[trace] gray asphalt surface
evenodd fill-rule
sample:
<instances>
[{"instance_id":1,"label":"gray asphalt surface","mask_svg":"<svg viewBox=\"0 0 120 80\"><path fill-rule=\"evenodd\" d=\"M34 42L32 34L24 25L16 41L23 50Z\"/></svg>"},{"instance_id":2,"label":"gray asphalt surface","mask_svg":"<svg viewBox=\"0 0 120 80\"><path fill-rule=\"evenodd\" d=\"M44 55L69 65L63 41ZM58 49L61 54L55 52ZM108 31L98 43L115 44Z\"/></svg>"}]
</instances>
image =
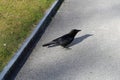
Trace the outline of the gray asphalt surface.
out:
<instances>
[{"instance_id":1,"label":"gray asphalt surface","mask_svg":"<svg viewBox=\"0 0 120 80\"><path fill-rule=\"evenodd\" d=\"M18 74L16 78L16 80L120 80L120 1L118 0L65 0L65 1L55 17L49 26L34 50L30 56L27 61ZM57 47L50 48L42 47L42 44L50 41L68 32L72 29L74 29L74 28L83 30L81 32L77 34L76 38L71 45L70 49L65 49L59 46Z\"/></svg>"}]
</instances>

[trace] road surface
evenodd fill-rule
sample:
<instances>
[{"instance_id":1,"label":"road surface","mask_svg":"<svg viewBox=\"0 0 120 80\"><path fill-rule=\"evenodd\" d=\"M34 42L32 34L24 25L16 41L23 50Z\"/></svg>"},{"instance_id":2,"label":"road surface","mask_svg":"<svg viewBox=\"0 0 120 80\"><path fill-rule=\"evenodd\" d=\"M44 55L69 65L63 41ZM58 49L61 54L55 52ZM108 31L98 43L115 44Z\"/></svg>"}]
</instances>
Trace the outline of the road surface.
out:
<instances>
[{"instance_id":1,"label":"road surface","mask_svg":"<svg viewBox=\"0 0 120 80\"><path fill-rule=\"evenodd\" d=\"M15 79L16 80L120 80L120 1L118 0L65 0L65 1L56 15L40 40L23 67L22 68ZM52 40L68 32L72 29L81 29L82 31L76 35L76 37L72 44L70 45L70 49L65 49L59 46L50 48L42 47L42 43L43 44Z\"/></svg>"}]
</instances>

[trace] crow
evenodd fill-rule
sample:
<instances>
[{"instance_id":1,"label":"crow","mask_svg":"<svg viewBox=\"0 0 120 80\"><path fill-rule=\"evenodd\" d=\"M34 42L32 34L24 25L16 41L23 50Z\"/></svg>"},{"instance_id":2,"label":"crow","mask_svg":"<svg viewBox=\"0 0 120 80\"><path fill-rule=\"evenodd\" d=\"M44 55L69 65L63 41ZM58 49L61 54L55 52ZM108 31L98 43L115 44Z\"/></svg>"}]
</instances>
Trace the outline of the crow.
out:
<instances>
[{"instance_id":1,"label":"crow","mask_svg":"<svg viewBox=\"0 0 120 80\"><path fill-rule=\"evenodd\" d=\"M82 30L72 29L70 32L56 39L55 39L48 43L42 45L44 48L46 46L51 47L60 45L61 46L65 48L68 46L66 45L68 45L73 41L76 34L80 31Z\"/></svg>"}]
</instances>

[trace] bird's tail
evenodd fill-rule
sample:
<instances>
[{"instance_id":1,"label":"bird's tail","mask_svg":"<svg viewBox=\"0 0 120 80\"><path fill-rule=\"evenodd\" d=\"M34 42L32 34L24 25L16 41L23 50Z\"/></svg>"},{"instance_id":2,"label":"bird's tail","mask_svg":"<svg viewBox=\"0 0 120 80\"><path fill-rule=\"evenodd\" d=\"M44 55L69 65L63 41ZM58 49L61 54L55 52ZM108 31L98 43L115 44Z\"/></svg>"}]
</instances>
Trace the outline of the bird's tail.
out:
<instances>
[{"instance_id":1,"label":"bird's tail","mask_svg":"<svg viewBox=\"0 0 120 80\"><path fill-rule=\"evenodd\" d=\"M47 43L42 45L44 47L49 46L55 43L52 42Z\"/></svg>"}]
</instances>

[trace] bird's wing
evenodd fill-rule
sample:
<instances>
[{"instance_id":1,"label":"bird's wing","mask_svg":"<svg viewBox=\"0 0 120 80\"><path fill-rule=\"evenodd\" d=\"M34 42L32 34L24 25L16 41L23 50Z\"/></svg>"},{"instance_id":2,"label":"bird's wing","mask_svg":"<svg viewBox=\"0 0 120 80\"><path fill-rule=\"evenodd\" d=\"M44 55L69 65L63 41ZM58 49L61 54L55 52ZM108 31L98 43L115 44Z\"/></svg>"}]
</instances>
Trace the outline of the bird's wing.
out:
<instances>
[{"instance_id":1,"label":"bird's wing","mask_svg":"<svg viewBox=\"0 0 120 80\"><path fill-rule=\"evenodd\" d=\"M51 41L56 42L60 43L59 42L59 41L63 41L67 36L68 38L68 34L66 34L53 40Z\"/></svg>"},{"instance_id":2,"label":"bird's wing","mask_svg":"<svg viewBox=\"0 0 120 80\"><path fill-rule=\"evenodd\" d=\"M62 45L66 45L72 42L73 38L69 37L64 37L66 38L61 38L61 40L59 40L60 44Z\"/></svg>"},{"instance_id":3,"label":"bird's wing","mask_svg":"<svg viewBox=\"0 0 120 80\"><path fill-rule=\"evenodd\" d=\"M60 45L65 45L70 43L73 39L72 37L67 34L65 35L64 35L54 40L53 41Z\"/></svg>"}]
</instances>

